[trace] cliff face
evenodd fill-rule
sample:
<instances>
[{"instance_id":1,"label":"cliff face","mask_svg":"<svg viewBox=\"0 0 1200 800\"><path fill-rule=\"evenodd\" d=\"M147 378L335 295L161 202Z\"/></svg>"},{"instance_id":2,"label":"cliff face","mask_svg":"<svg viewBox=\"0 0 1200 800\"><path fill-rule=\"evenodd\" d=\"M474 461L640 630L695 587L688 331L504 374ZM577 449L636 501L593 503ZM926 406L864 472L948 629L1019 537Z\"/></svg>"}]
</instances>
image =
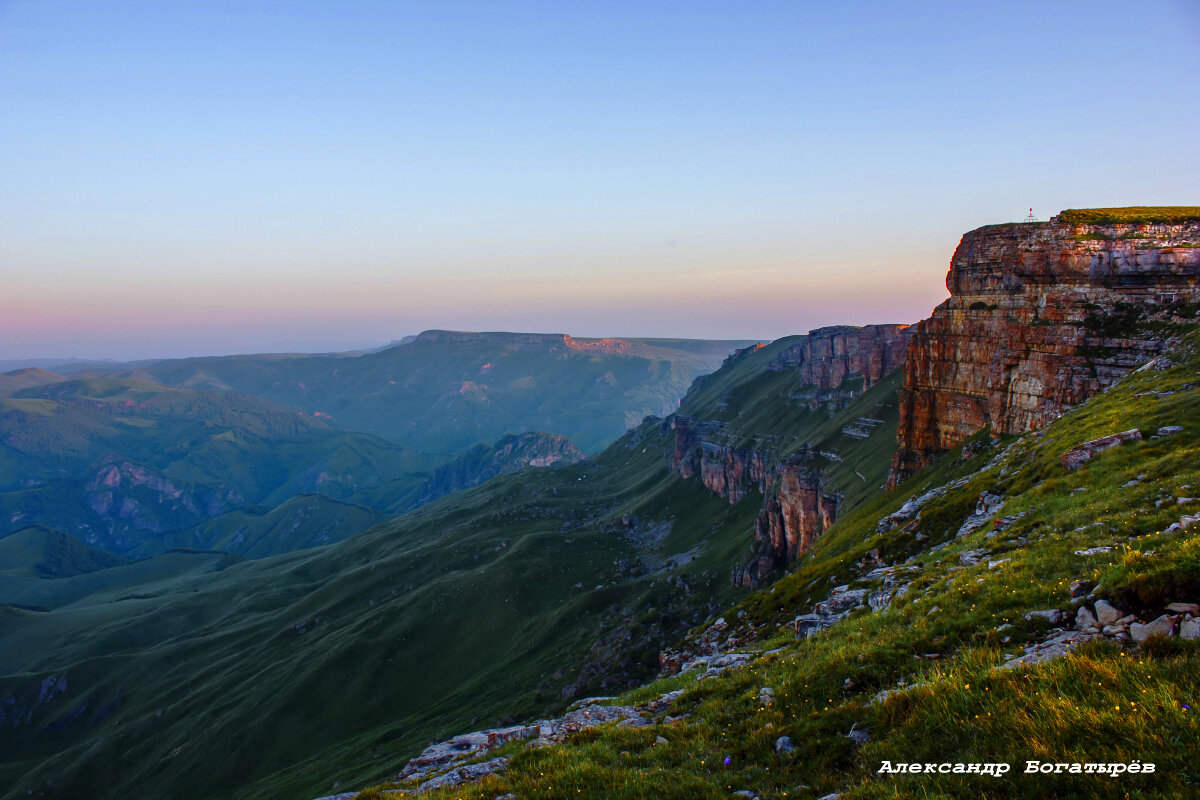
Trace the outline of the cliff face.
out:
<instances>
[{"instance_id":1,"label":"cliff face","mask_svg":"<svg viewBox=\"0 0 1200 800\"><path fill-rule=\"evenodd\" d=\"M838 388L847 377L862 375L864 390L902 364L908 342L912 334L912 326L891 324L858 327L836 326L812 330L803 340L782 352L771 362L769 369L780 371L794 369L803 373L807 383L819 389L826 390Z\"/></svg>"},{"instance_id":2,"label":"cliff face","mask_svg":"<svg viewBox=\"0 0 1200 800\"><path fill-rule=\"evenodd\" d=\"M422 505L450 493L478 485L498 475L529 467L542 467L557 464L573 464L584 460L585 455L567 436L535 431L505 436L493 446L479 445L449 464L437 468L429 479L422 485L414 505Z\"/></svg>"},{"instance_id":3,"label":"cliff face","mask_svg":"<svg viewBox=\"0 0 1200 800\"><path fill-rule=\"evenodd\" d=\"M783 459L780 454L796 448L769 436L734 447L723 422L676 415L663 422L675 434L669 467L682 477L698 479L705 487L735 503L755 488L765 496L763 508L755 524L756 553L750 563L733 571L735 584L756 585L762 577L796 559L835 520L840 496L826 485L820 458L837 458L832 454L812 452L807 445ZM771 372L797 371L801 373L803 389L791 395L791 401L804 403L811 411L824 410L831 414L841 409L886 374L900 366L912 328L904 325L872 325L861 328L842 326L814 330L767 362L764 369ZM735 353L726 363L733 364L761 348L757 347Z\"/></svg>"},{"instance_id":4,"label":"cliff face","mask_svg":"<svg viewBox=\"0 0 1200 800\"><path fill-rule=\"evenodd\" d=\"M1019 433L1042 426L1069 407L1101 391L1163 350L1164 335L1147 331L1146 321L1164 321L1178 314L1194 319L1195 309L1186 306L1200 299L1200 221L1171 224L1072 224L1057 216L1047 223L994 225L966 233L954 254L946 284L952 296L917 326L905 356L897 452L888 481L889 488L930 463L935 454L952 448L988 424L994 433Z\"/></svg>"}]
</instances>

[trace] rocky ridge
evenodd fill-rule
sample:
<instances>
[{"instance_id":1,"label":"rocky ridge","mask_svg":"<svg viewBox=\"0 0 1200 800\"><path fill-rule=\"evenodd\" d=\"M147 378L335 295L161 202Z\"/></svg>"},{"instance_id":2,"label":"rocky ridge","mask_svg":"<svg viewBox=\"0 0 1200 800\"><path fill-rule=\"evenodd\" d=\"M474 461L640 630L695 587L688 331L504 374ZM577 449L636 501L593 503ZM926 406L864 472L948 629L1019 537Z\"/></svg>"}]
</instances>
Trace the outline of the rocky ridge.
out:
<instances>
[{"instance_id":1,"label":"rocky ridge","mask_svg":"<svg viewBox=\"0 0 1200 800\"><path fill-rule=\"evenodd\" d=\"M764 505L755 525L755 555L747 564L734 569L731 579L735 585L755 586L768 574L794 560L838 517L839 494L825 485L818 459L841 461L836 453L811 452L808 447L781 457L779 444L760 437L749 447L732 444L724 422L674 415L663 421L664 428L673 432L674 444L670 457L670 469L683 478L697 478L707 489L736 503L754 488L764 495ZM765 368L773 372L796 371L802 374L805 390L791 398L814 410L838 411L900 365L913 327L890 323L860 327L839 326L817 329L774 356ZM857 439L868 438L880 420L861 418L844 434ZM730 362L760 349L754 346L735 353Z\"/></svg>"},{"instance_id":2,"label":"rocky ridge","mask_svg":"<svg viewBox=\"0 0 1200 800\"><path fill-rule=\"evenodd\" d=\"M915 327L905 360L897 450L888 480L891 487L930 463L935 454L949 450L986 425L995 434L1021 433L1043 426L1066 409L1107 388L1140 365L1159 355L1167 347L1161 324L1177 318L1194 319L1200 295L1200 220L1175 223L1078 224L1065 213L1045 223L1019 223L987 226L965 234L953 256L946 283L951 296Z\"/></svg>"}]
</instances>

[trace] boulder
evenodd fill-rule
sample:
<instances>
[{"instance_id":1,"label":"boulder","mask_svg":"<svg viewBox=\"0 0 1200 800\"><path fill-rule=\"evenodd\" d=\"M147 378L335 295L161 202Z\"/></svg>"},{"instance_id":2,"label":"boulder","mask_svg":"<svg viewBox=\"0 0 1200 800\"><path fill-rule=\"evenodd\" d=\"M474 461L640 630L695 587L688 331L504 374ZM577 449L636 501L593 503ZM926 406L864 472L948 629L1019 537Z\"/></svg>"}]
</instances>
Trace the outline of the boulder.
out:
<instances>
[{"instance_id":1,"label":"boulder","mask_svg":"<svg viewBox=\"0 0 1200 800\"><path fill-rule=\"evenodd\" d=\"M1135 622L1129 626L1129 633L1132 639L1140 645L1152 636L1158 635L1165 636L1172 636L1175 618L1165 614L1148 623L1142 624Z\"/></svg>"},{"instance_id":2,"label":"boulder","mask_svg":"<svg viewBox=\"0 0 1200 800\"><path fill-rule=\"evenodd\" d=\"M1115 623L1124 616L1124 612L1116 608L1106 601L1101 599L1095 602L1095 613L1097 620L1101 626L1110 625Z\"/></svg>"},{"instance_id":3,"label":"boulder","mask_svg":"<svg viewBox=\"0 0 1200 800\"><path fill-rule=\"evenodd\" d=\"M1131 429L1088 441L1064 453L1060 459L1066 471L1074 471L1090 460L1099 453L1117 446L1130 442L1143 440L1140 429Z\"/></svg>"},{"instance_id":4,"label":"boulder","mask_svg":"<svg viewBox=\"0 0 1200 800\"><path fill-rule=\"evenodd\" d=\"M780 754L785 754L790 753L795 749L792 740L787 735L778 737L775 743L775 751Z\"/></svg>"},{"instance_id":5,"label":"boulder","mask_svg":"<svg viewBox=\"0 0 1200 800\"><path fill-rule=\"evenodd\" d=\"M1190 641L1200 639L1200 619L1194 618L1184 621L1180 626L1179 634L1181 639Z\"/></svg>"},{"instance_id":6,"label":"boulder","mask_svg":"<svg viewBox=\"0 0 1200 800\"><path fill-rule=\"evenodd\" d=\"M1098 621L1096 617L1086 606L1081 606L1076 613L1075 626L1077 630L1094 630L1098 629Z\"/></svg>"}]
</instances>

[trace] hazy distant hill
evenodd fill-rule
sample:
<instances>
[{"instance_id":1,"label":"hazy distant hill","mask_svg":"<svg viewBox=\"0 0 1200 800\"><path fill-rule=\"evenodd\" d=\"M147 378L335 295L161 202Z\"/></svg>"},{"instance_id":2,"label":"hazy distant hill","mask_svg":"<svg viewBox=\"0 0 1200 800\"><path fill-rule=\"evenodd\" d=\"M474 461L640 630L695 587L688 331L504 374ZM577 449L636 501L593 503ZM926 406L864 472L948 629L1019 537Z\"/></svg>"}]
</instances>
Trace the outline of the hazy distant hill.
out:
<instances>
[{"instance_id":1,"label":"hazy distant hill","mask_svg":"<svg viewBox=\"0 0 1200 800\"><path fill-rule=\"evenodd\" d=\"M123 553L165 533L184 529L243 507L257 505L272 507L298 494L315 492L343 500L368 489L385 485L394 493L406 485L419 486L440 461L371 435L339 430L326 419L264 399L234 394L186 390L133 379L104 379L64 381L26 388L0 402L0 536L35 523L64 531L106 551Z\"/></svg>"},{"instance_id":2,"label":"hazy distant hill","mask_svg":"<svg viewBox=\"0 0 1200 800\"><path fill-rule=\"evenodd\" d=\"M537 430L566 435L587 453L597 452L647 415L673 412L694 378L715 370L730 352L748 342L662 339L578 339L561 334L477 333L426 331L409 342L357 357L252 355L170 360L141 368L145 374L172 386L254 394L328 416L342 427L370 432L423 452L459 454L476 444L490 445L506 434Z\"/></svg>"}]
</instances>

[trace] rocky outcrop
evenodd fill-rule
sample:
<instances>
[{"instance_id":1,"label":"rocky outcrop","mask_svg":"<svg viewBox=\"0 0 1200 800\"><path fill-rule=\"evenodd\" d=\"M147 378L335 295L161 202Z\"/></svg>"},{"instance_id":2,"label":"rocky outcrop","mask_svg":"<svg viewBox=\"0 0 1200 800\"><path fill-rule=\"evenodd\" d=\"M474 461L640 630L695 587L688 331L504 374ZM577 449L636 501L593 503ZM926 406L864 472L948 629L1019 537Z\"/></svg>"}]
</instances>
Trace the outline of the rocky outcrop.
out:
<instances>
[{"instance_id":1,"label":"rocky outcrop","mask_svg":"<svg viewBox=\"0 0 1200 800\"><path fill-rule=\"evenodd\" d=\"M836 519L840 497L824 490L821 474L806 469L801 459L789 459L777 467L778 491L765 499L764 508L755 521L755 535L756 555L747 565L733 569L731 580L735 585L756 586L763 577L793 561L810 548L812 544Z\"/></svg>"},{"instance_id":2,"label":"rocky outcrop","mask_svg":"<svg viewBox=\"0 0 1200 800\"><path fill-rule=\"evenodd\" d=\"M490 447L479 445L451 463L436 469L431 477L422 486L415 505L427 503L444 495L480 484L498 475L529 467L542 467L557 464L575 464L585 459L585 455L567 436L535 431L506 436Z\"/></svg>"},{"instance_id":3,"label":"rocky outcrop","mask_svg":"<svg viewBox=\"0 0 1200 800\"><path fill-rule=\"evenodd\" d=\"M675 434L669 467L683 478L697 478L707 489L736 503L755 488L765 496L764 505L755 525L755 554L748 564L734 569L731 578L735 585L756 586L762 577L798 558L836 518L839 496L825 486L816 458L841 460L837 453L813 453L806 446L782 460L773 440L763 439L734 445L724 422L674 415L662 423ZM802 373L804 388L790 398L815 410L823 408L832 413L842 408L885 375L899 367L912 331L911 325L887 324L860 327L842 326L815 329L767 362L766 370L778 372L792 370ZM848 436L866 438L879 420L863 418ZM756 346L735 352L725 363L737 362L762 348Z\"/></svg>"},{"instance_id":4,"label":"rocky outcrop","mask_svg":"<svg viewBox=\"0 0 1200 800\"><path fill-rule=\"evenodd\" d=\"M966 233L954 254L946 284L952 296L916 327L905 357L897 451L889 478L890 487L929 464L935 454L953 448L986 425L996 434L1025 432L1046 424L1067 408L1103 390L1165 349L1165 336L1143 324L1149 320L1166 321L1177 315L1193 319L1200 296L1200 220L1173 224L1078 224L1065 214L1044 223L993 225Z\"/></svg>"},{"instance_id":5,"label":"rocky outcrop","mask_svg":"<svg viewBox=\"0 0 1200 800\"><path fill-rule=\"evenodd\" d=\"M879 324L860 327L836 326L813 330L800 341L780 353L769 363L768 368L775 371L798 370L804 375L805 383L824 390L838 388L846 379L862 377L864 390L902 364L908 342L912 334L912 326L899 324Z\"/></svg>"}]
</instances>

